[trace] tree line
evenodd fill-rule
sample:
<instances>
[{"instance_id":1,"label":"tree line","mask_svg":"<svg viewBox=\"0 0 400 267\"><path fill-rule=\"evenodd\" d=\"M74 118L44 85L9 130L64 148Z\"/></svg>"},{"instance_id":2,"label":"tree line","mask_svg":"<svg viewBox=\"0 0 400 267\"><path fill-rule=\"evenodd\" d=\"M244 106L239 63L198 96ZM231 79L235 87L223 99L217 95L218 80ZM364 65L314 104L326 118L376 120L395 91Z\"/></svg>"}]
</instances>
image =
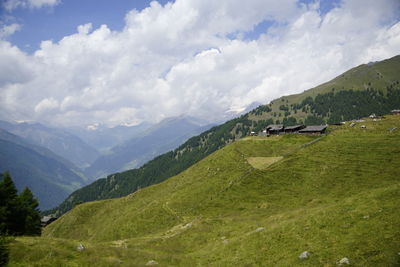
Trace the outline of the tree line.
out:
<instances>
[{"instance_id":1,"label":"tree line","mask_svg":"<svg viewBox=\"0 0 400 267\"><path fill-rule=\"evenodd\" d=\"M400 89L396 88L388 87L386 93L380 90L370 88L366 90L361 90L357 91L349 90L319 94L314 99L307 96L298 107L304 110L310 110L314 115L312 119L323 121L323 118L327 118L327 123L331 124L349 120L368 116L372 113L379 115L387 114L393 109L398 108L400 101Z\"/></svg>"}]
</instances>

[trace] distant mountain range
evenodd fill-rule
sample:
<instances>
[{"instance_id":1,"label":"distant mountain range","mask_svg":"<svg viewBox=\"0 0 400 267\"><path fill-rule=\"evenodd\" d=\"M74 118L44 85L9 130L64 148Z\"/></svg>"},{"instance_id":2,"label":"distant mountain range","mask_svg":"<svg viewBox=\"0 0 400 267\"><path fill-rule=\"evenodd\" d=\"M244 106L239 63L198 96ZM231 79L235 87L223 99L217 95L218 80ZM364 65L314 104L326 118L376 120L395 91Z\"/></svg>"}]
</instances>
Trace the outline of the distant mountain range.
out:
<instances>
[{"instance_id":1,"label":"distant mountain range","mask_svg":"<svg viewBox=\"0 0 400 267\"><path fill-rule=\"evenodd\" d=\"M60 129L47 127L39 123L13 123L2 121L0 121L0 128L23 138L31 144L38 145L46 148L58 155L68 160L81 168L87 167L100 155L98 151L84 142L76 136Z\"/></svg>"},{"instance_id":2,"label":"distant mountain range","mask_svg":"<svg viewBox=\"0 0 400 267\"><path fill-rule=\"evenodd\" d=\"M106 127L102 125L98 124L90 125L85 128L83 127L74 127L66 128L65 130L72 134L77 136L86 143L96 149L101 153L105 153L109 152L112 148L123 143L128 140L140 135L145 131L150 128L153 124L146 122L141 123L141 124L133 126L125 126L121 125L113 127Z\"/></svg>"},{"instance_id":3,"label":"distant mountain range","mask_svg":"<svg viewBox=\"0 0 400 267\"><path fill-rule=\"evenodd\" d=\"M130 169L139 167L149 160L159 155L177 147L190 137L200 133L211 127L204 122L194 118L186 117L175 117L166 119L148 129L137 136L125 141L125 142L112 148L106 155L101 156L88 168L84 171L91 177L98 178L114 172L123 171Z\"/></svg>"},{"instance_id":4,"label":"distant mountain range","mask_svg":"<svg viewBox=\"0 0 400 267\"><path fill-rule=\"evenodd\" d=\"M88 182L79 169L75 167L72 163L62 158L46 148L31 144L27 140L1 129L0 130L0 172L9 171L18 189L21 190L25 187L29 187L34 194L39 200L41 209L48 209L53 207L61 202L73 191L87 184Z\"/></svg>"},{"instance_id":5,"label":"distant mountain range","mask_svg":"<svg viewBox=\"0 0 400 267\"><path fill-rule=\"evenodd\" d=\"M19 189L28 186L39 199L41 209L48 209L57 205L72 192L101 176L139 166L162 153L175 148L188 138L203 131L208 127L203 122L193 118L183 117L167 119L155 125L146 123L136 126L120 126L112 128L101 128L88 130L76 128L70 131L54 128L50 128L38 123L13 123L0 121L0 154L1 158L0 171L9 171ZM110 145L117 144L104 155L100 156L96 149L84 142L89 141L100 149L104 149ZM84 138L75 137L74 132ZM82 167L91 166L86 169Z\"/></svg>"},{"instance_id":6,"label":"distant mountain range","mask_svg":"<svg viewBox=\"0 0 400 267\"><path fill-rule=\"evenodd\" d=\"M261 105L250 112L204 132L197 136L191 138L176 149L157 157L139 168L110 175L74 192L57 208L49 212L61 214L67 211L78 203L96 200L125 196L143 187L162 182L166 179L179 173L210 154L239 138L246 136L252 131L259 131L269 124L276 123L281 123L285 125L304 124L309 125L331 123L359 118L375 113L379 115L388 113L392 109L400 107L400 55L396 57L372 64L363 64L348 71L328 82L299 94L279 98L266 105Z\"/></svg>"}]
</instances>

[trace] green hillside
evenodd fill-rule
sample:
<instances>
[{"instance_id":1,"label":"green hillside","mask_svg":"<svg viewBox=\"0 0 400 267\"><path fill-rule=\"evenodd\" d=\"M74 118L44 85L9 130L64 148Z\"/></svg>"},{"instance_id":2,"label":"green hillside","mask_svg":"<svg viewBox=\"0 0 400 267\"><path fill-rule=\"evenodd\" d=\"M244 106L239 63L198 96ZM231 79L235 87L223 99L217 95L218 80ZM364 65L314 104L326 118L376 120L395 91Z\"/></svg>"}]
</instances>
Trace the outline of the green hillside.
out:
<instances>
[{"instance_id":1,"label":"green hillside","mask_svg":"<svg viewBox=\"0 0 400 267\"><path fill-rule=\"evenodd\" d=\"M396 56L392 58L378 62L360 65L340 75L332 80L299 94L284 96L273 101L268 105L262 106L261 109L253 111L249 118L252 120L262 120L273 119L274 123L277 119L282 123L285 119L294 118L299 122L306 122L307 117L317 117L325 122L329 121L332 113L338 112L349 111L347 116L346 112L343 120L358 118L366 116L371 112L382 114L387 113L389 104L387 100L393 99L393 96L387 98L387 94L395 94L397 98L395 104L398 104L398 90L400 87L400 56ZM305 99L316 101L316 98L324 98L332 94L341 100L353 100L345 105L339 105L331 99L324 99L323 105L329 107L326 114L312 109L312 105L301 104ZM370 101L358 102L359 98L364 98ZM341 119L334 118L334 122Z\"/></svg>"},{"instance_id":2,"label":"green hillside","mask_svg":"<svg viewBox=\"0 0 400 267\"><path fill-rule=\"evenodd\" d=\"M287 96L273 101L269 104L261 106L242 116L215 127L197 136L193 137L176 149L155 158L140 168L110 175L74 192L57 208L47 213L63 214L79 203L96 200L106 199L125 196L141 188L158 183L181 172L212 153L230 143L247 135L252 131L259 131L268 124L275 123L283 123L288 126L299 123L312 124L319 124L330 123L364 117L374 113L378 115L387 114L391 109L399 108L400 98L400 55L390 59L372 64L359 66L344 73L331 81L297 95Z\"/></svg>"},{"instance_id":3,"label":"green hillside","mask_svg":"<svg viewBox=\"0 0 400 267\"><path fill-rule=\"evenodd\" d=\"M352 266L396 266L400 264L400 180L397 172L400 161L400 116L387 116L382 120L374 121L369 119L354 126L329 127L329 134L321 137L315 136L289 135L274 137L248 137L233 143L207 157L178 175L159 184L148 187L122 198L99 201L81 204L44 229L44 237L39 238L27 237L17 238L11 245L11 266L144 266L156 262L161 266L185 266L192 265L205 266L336 266L343 257L348 258ZM311 254L304 261L298 257L305 250ZM77 251L78 244L82 244L87 248L82 251Z\"/></svg>"}]
</instances>

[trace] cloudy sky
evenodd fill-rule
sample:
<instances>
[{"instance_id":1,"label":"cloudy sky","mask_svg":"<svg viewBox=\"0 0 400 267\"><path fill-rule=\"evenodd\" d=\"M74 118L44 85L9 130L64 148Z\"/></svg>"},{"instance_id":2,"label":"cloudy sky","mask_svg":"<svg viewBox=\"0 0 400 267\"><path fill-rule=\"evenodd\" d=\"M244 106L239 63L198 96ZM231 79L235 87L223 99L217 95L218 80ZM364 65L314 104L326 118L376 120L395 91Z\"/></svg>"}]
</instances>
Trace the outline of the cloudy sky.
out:
<instances>
[{"instance_id":1,"label":"cloudy sky","mask_svg":"<svg viewBox=\"0 0 400 267\"><path fill-rule=\"evenodd\" d=\"M400 54L400 0L323 0L319 1L273 0L177 0L173 1L119 0L0 0L0 120L32 120L60 126L85 125L100 123L110 126L122 124L135 124L144 121L158 121L164 118L184 114L212 121L222 120L227 113L240 112L253 102L266 103L282 95L297 93L326 81L357 65L387 58Z\"/></svg>"}]
</instances>

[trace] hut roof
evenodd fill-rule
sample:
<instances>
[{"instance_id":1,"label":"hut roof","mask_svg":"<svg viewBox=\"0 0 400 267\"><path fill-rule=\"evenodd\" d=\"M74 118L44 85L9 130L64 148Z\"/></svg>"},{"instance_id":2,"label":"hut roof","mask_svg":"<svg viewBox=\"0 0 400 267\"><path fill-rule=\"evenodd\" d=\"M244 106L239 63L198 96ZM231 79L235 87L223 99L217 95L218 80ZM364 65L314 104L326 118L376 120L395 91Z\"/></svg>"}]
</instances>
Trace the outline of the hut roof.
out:
<instances>
[{"instance_id":1,"label":"hut roof","mask_svg":"<svg viewBox=\"0 0 400 267\"><path fill-rule=\"evenodd\" d=\"M44 224L45 224L49 223L57 219L57 217L51 216L43 216L41 219L41 223Z\"/></svg>"},{"instance_id":2,"label":"hut roof","mask_svg":"<svg viewBox=\"0 0 400 267\"><path fill-rule=\"evenodd\" d=\"M308 126L305 128L299 131L300 132L320 132L324 131L327 127L326 125L317 125L315 126Z\"/></svg>"},{"instance_id":3,"label":"hut roof","mask_svg":"<svg viewBox=\"0 0 400 267\"><path fill-rule=\"evenodd\" d=\"M286 125L285 130L294 130L306 127L303 125L295 125L293 126L287 126Z\"/></svg>"},{"instance_id":4,"label":"hut roof","mask_svg":"<svg viewBox=\"0 0 400 267\"><path fill-rule=\"evenodd\" d=\"M44 216L41 218L41 222L48 222L48 221L53 219L53 217L51 216Z\"/></svg>"},{"instance_id":5,"label":"hut roof","mask_svg":"<svg viewBox=\"0 0 400 267\"><path fill-rule=\"evenodd\" d=\"M279 124L280 125L268 125L266 129L271 130L269 131L273 130L271 131L277 130L281 130L283 129L283 125Z\"/></svg>"}]
</instances>

